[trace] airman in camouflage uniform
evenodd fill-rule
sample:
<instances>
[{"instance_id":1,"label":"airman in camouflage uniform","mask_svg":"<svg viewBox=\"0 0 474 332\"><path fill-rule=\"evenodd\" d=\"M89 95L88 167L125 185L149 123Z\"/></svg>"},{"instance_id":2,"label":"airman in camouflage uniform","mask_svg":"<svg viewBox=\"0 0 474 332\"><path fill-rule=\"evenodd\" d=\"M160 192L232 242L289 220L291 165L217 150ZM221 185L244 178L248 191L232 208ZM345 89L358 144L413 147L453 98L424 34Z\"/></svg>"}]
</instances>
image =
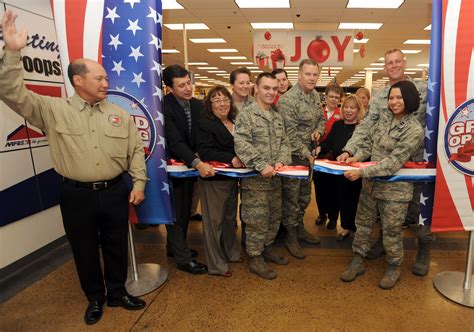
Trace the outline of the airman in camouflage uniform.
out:
<instances>
[{"instance_id":1,"label":"airman in camouflage uniform","mask_svg":"<svg viewBox=\"0 0 474 332\"><path fill-rule=\"evenodd\" d=\"M246 107L238 114L235 125L235 133L234 140L236 153L245 165L260 172L262 176L243 178L241 182L242 216L246 224L246 251L251 258L250 271L266 279L272 279L276 277L276 273L264 262L264 258L279 264L288 264L288 260L277 255L271 246L278 231L281 218L281 177L275 177L277 167L291 163L290 146L289 141L285 133L285 128L282 116L270 107L277 92L277 82L275 77L269 73L261 73L257 79L257 88L259 92L255 102Z\"/></svg>"},{"instance_id":2,"label":"airman in camouflage uniform","mask_svg":"<svg viewBox=\"0 0 474 332\"><path fill-rule=\"evenodd\" d=\"M413 197L409 204L405 222L415 234L418 240L418 250L416 260L411 272L417 275L426 275L429 268L429 255L431 242L435 239L431 231L431 226L418 224L420 205L421 183L414 183ZM374 94L370 102L369 110L361 124L357 126L351 138L346 145L343 150L352 155L357 151L359 145L366 139L367 133L375 124L379 119L380 115L388 111L387 98L391 84L387 84L385 88ZM420 106L414 115L424 130L425 126L427 95L427 81L415 81L404 75L403 79L411 82L415 85L419 93L420 99ZM375 258L379 256L383 253L382 239L379 239L374 246L369 254L370 258ZM423 146L422 144L412 157L411 161L423 161ZM392 56L396 62L397 57L403 58L401 51L395 49L387 51L385 57ZM402 74L405 65L402 61ZM390 71L388 73L390 78Z\"/></svg>"},{"instance_id":3,"label":"airman in camouflage uniform","mask_svg":"<svg viewBox=\"0 0 474 332\"><path fill-rule=\"evenodd\" d=\"M400 169L404 163L412 158L423 143L424 132L414 113L410 113L409 106L405 103L406 107L404 115L399 119L389 110L380 114L378 121L368 132L368 136L358 147L351 161L364 160L370 158L378 164L356 171L345 172L345 176L350 180L357 180L353 176L358 174L363 180L362 189L357 210L356 223L357 230L353 243L354 258L351 264L341 277L343 281L351 281L364 272L363 264L360 258L366 256L371 244L370 237L374 225L377 219L377 213L380 214L383 232L383 245L387 254L388 268L386 274L378 286L387 289L393 287L399 277L399 267L403 259L403 243L401 227L406 215L409 203L413 196L413 184L409 182L386 182L368 179L372 177L392 175ZM407 94L411 92L415 101L417 91L414 85L404 80L393 85L393 88L406 89L402 93L405 100ZM419 103L416 99L416 108Z\"/></svg>"},{"instance_id":4,"label":"airman in camouflage uniform","mask_svg":"<svg viewBox=\"0 0 474 332\"><path fill-rule=\"evenodd\" d=\"M278 106L284 118L286 131L291 144L292 165L301 165L312 167L312 142L316 136L321 137L324 133L326 120L323 115L319 94L314 90L319 74L319 66L311 60L303 60L300 64L298 83L283 95L279 100ZM309 243L316 244L320 242L319 238L308 233L304 228L303 217L311 199L311 186L310 179L300 179L282 178L283 196L282 222L288 232L286 241L286 245L291 255L302 260L305 256L300 249L298 240L303 240Z\"/></svg>"}]
</instances>

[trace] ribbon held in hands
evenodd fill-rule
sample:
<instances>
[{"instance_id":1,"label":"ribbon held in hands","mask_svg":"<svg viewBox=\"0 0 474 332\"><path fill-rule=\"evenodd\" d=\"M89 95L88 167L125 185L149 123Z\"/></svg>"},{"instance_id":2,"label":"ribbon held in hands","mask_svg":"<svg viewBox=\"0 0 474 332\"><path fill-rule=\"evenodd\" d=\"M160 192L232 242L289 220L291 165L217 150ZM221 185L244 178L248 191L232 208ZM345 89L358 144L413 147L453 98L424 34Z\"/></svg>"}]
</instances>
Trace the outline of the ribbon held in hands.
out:
<instances>
[{"instance_id":1,"label":"ribbon held in hands","mask_svg":"<svg viewBox=\"0 0 474 332\"><path fill-rule=\"evenodd\" d=\"M416 182L435 182L436 169L431 167L427 162L408 162L404 164L403 168L391 176L376 177L372 178L378 181L393 181ZM314 165L314 171L322 172L337 175L343 175L345 171L364 168L378 164L375 162L356 162L348 163L326 160L315 160Z\"/></svg>"}]
</instances>

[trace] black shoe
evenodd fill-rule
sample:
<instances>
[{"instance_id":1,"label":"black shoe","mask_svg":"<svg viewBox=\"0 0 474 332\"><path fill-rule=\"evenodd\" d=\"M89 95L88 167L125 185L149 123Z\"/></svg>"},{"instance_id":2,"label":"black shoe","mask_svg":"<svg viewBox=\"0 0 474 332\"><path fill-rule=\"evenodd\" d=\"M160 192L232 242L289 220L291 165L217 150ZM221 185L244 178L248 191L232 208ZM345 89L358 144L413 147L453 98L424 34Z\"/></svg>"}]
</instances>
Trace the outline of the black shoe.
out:
<instances>
[{"instance_id":1,"label":"black shoe","mask_svg":"<svg viewBox=\"0 0 474 332\"><path fill-rule=\"evenodd\" d=\"M327 230L331 230L335 229L337 224L337 220L331 220L327 223L326 228Z\"/></svg>"},{"instance_id":2,"label":"black shoe","mask_svg":"<svg viewBox=\"0 0 474 332\"><path fill-rule=\"evenodd\" d=\"M323 216L319 215L316 219L315 221L315 225L321 225L325 224L325 223L327 219L327 218L324 214Z\"/></svg>"},{"instance_id":3,"label":"black shoe","mask_svg":"<svg viewBox=\"0 0 474 332\"><path fill-rule=\"evenodd\" d=\"M101 318L103 313L103 305L104 301L100 301L97 300L89 302L84 315L84 319L85 323L89 325L97 323Z\"/></svg>"},{"instance_id":4,"label":"black shoe","mask_svg":"<svg viewBox=\"0 0 474 332\"><path fill-rule=\"evenodd\" d=\"M139 230L143 230L148 228L150 226L147 224L135 224L135 228Z\"/></svg>"},{"instance_id":5,"label":"black shoe","mask_svg":"<svg viewBox=\"0 0 474 332\"><path fill-rule=\"evenodd\" d=\"M208 273L208 270L206 265L198 262L194 260L192 260L188 263L183 265L179 265L176 267L180 270L187 272L191 274L203 274Z\"/></svg>"},{"instance_id":6,"label":"black shoe","mask_svg":"<svg viewBox=\"0 0 474 332\"><path fill-rule=\"evenodd\" d=\"M346 232L348 233L344 233L344 232L337 235L337 241L342 241L346 238L349 237L350 233L350 231Z\"/></svg>"},{"instance_id":7,"label":"black shoe","mask_svg":"<svg viewBox=\"0 0 474 332\"><path fill-rule=\"evenodd\" d=\"M107 305L110 307L122 307L128 310L138 310L142 309L146 306L146 302L137 297L132 296L128 294L118 298L108 298L107 301Z\"/></svg>"},{"instance_id":8,"label":"black shoe","mask_svg":"<svg viewBox=\"0 0 474 332\"><path fill-rule=\"evenodd\" d=\"M191 258L196 258L198 255L197 251L192 249L189 249L191 253ZM174 255L171 251L167 251L167 257L174 257Z\"/></svg>"},{"instance_id":9,"label":"black shoe","mask_svg":"<svg viewBox=\"0 0 474 332\"><path fill-rule=\"evenodd\" d=\"M198 213L197 213L192 216L190 216L190 220L202 221L202 215Z\"/></svg>"}]
</instances>

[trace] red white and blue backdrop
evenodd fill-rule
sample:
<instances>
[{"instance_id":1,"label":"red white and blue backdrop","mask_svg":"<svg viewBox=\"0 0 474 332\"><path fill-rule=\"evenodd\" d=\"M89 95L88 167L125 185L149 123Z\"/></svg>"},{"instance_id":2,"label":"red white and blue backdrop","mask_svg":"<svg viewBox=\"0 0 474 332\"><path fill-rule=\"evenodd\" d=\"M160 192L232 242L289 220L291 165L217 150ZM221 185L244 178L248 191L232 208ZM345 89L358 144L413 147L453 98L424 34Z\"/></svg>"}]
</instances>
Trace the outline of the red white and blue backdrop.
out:
<instances>
[{"instance_id":1,"label":"red white and blue backdrop","mask_svg":"<svg viewBox=\"0 0 474 332\"><path fill-rule=\"evenodd\" d=\"M58 204L60 177L53 169L46 136L41 130L31 125L0 101L0 227L21 219ZM0 3L0 18L6 10L11 9L18 15L17 26L28 28L28 44L22 51L22 61L27 88L40 94L59 97L65 96L62 70L53 20L41 14L15 7L9 4ZM0 32L0 50L3 46L3 39Z\"/></svg>"},{"instance_id":2,"label":"red white and blue backdrop","mask_svg":"<svg viewBox=\"0 0 474 332\"><path fill-rule=\"evenodd\" d=\"M174 218L171 206L170 191L166 169L166 159L164 131L164 117L162 111L161 55L162 43L162 10L161 1L150 0L51 0L61 54L63 69L72 61L79 58L93 59L102 64L109 75L109 87L108 100L119 105L130 113L139 131L144 143L148 176L150 180L147 185L145 193L146 199L136 210L139 222L150 224L172 223ZM68 81L67 86L69 96L74 92Z\"/></svg>"},{"instance_id":3,"label":"red white and blue backdrop","mask_svg":"<svg viewBox=\"0 0 474 332\"><path fill-rule=\"evenodd\" d=\"M436 55L440 60L435 60L440 69L440 77L431 81L430 89L440 89L439 111L435 104L428 108L428 112L439 113L439 120L437 144L437 172L432 221L432 231L474 231L474 223L474 98L474 40L473 36L474 6L474 1L470 0L433 0L432 37L441 39L439 47L430 46L440 53ZM429 66L434 66L432 58Z\"/></svg>"}]
</instances>

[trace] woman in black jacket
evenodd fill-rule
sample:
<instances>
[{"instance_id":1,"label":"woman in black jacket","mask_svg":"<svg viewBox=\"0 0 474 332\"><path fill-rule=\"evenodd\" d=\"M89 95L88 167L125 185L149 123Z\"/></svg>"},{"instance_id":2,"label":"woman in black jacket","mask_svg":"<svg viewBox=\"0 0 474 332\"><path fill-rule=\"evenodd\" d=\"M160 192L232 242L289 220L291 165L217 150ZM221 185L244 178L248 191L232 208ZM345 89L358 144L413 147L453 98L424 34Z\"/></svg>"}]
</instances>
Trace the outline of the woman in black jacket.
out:
<instances>
[{"instance_id":1,"label":"woman in black jacket","mask_svg":"<svg viewBox=\"0 0 474 332\"><path fill-rule=\"evenodd\" d=\"M204 244L209 274L219 275L225 277L232 276L227 263L240 261L240 245L236 235L237 195L238 179L219 175L210 178L199 178L201 205L203 217ZM244 166L240 160L235 154L234 147L234 121L237 111L233 103L231 93L223 86L217 86L210 90L204 101L204 108L199 125L199 134L198 153L202 161L224 163L232 167L239 168Z\"/></svg>"},{"instance_id":2,"label":"woman in black jacket","mask_svg":"<svg viewBox=\"0 0 474 332\"><path fill-rule=\"evenodd\" d=\"M360 101L355 95L349 95L344 101L341 108L343 119L335 122L325 141L321 143L321 150L318 155L324 156L328 159L333 160L342 153L342 149L351 137L354 131L356 126L365 114L365 110ZM351 231L356 232L355 218L359 196L361 188L361 180L354 181L350 181L343 177L339 176L333 176L336 182L337 200L337 207L340 214L341 225L342 231L338 235L337 239L340 241L347 237Z\"/></svg>"}]
</instances>

